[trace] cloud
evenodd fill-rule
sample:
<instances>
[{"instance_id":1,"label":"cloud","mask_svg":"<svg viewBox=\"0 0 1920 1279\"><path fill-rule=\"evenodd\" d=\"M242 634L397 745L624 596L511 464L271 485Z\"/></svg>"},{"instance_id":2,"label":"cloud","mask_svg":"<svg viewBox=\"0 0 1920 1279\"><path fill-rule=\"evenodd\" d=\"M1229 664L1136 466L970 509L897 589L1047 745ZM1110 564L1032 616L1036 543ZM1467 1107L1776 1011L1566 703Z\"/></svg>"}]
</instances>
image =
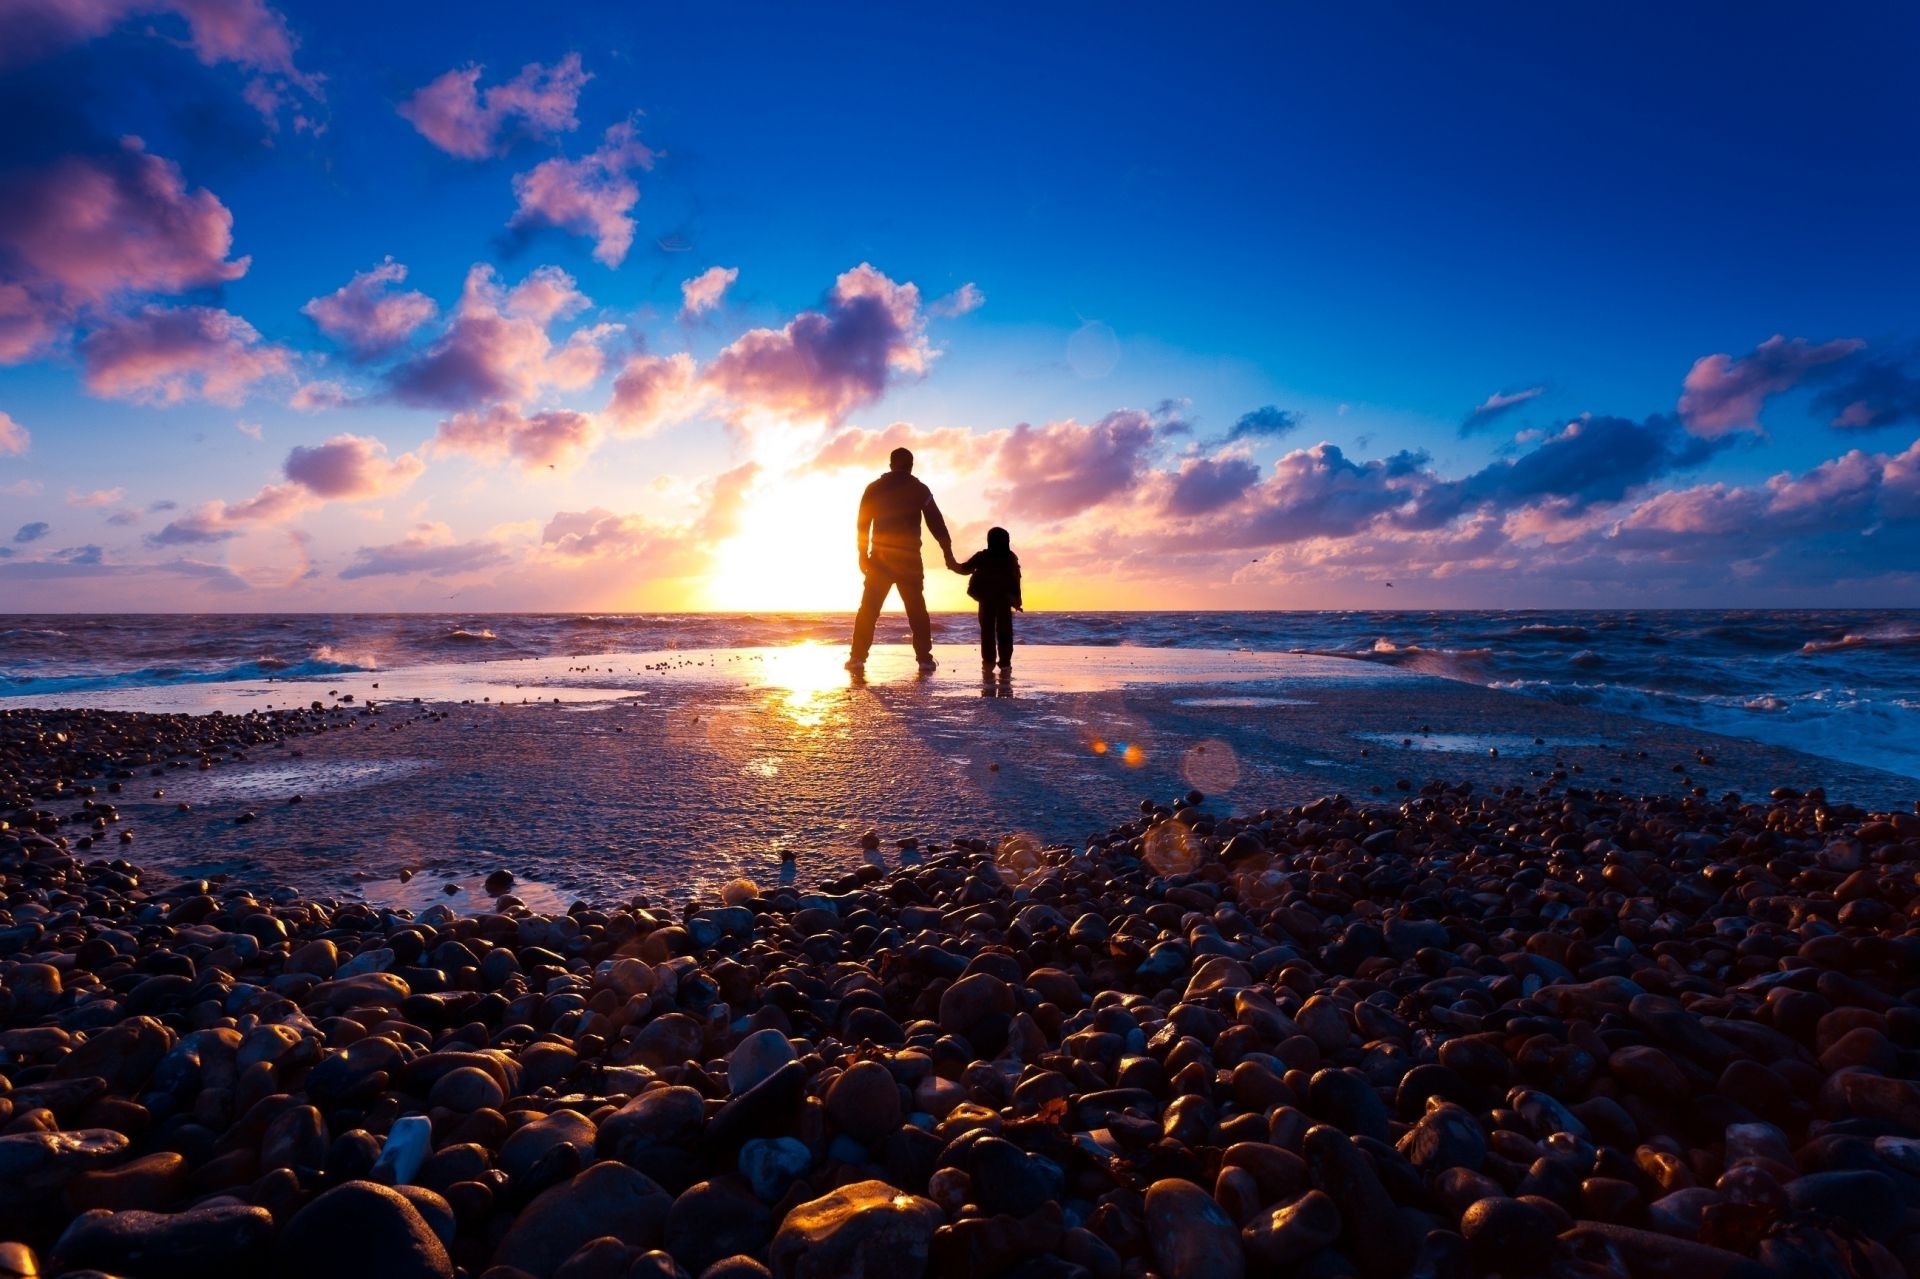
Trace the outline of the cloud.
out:
<instances>
[{"instance_id":1,"label":"cloud","mask_svg":"<svg viewBox=\"0 0 1920 1279\"><path fill-rule=\"evenodd\" d=\"M492 267L480 263L469 270L462 296L446 332L423 353L409 357L387 373L387 381L394 398L414 406L467 411L492 402L524 405L546 390L577 390L593 382L602 372L603 356L598 344L616 330L605 325L579 330L557 348L548 332L550 324L584 310L590 301L578 291L571 276L555 267L539 267L511 290L502 289Z\"/></svg>"},{"instance_id":2,"label":"cloud","mask_svg":"<svg viewBox=\"0 0 1920 1279\"><path fill-rule=\"evenodd\" d=\"M80 313L135 294L174 294L236 280L247 271L250 258L231 259L232 213L205 189L189 191L177 165L145 152L139 138L127 138L119 150L101 155L69 155L46 167L7 177L7 199L0 202L0 256L11 278L0 289L0 362L19 362L47 347L74 324Z\"/></svg>"},{"instance_id":3,"label":"cloud","mask_svg":"<svg viewBox=\"0 0 1920 1279\"><path fill-rule=\"evenodd\" d=\"M579 461L599 443L599 427L592 415L558 408L526 416L510 405L495 405L484 409L458 414L442 422L434 441L434 449L463 453L489 460L515 459L530 468L572 465Z\"/></svg>"},{"instance_id":4,"label":"cloud","mask_svg":"<svg viewBox=\"0 0 1920 1279\"><path fill-rule=\"evenodd\" d=\"M167 405L198 399L229 406L240 404L258 381L291 373L293 359L288 349L262 342L258 332L243 319L223 310L198 306L171 308L150 305L132 314L113 317L89 334L80 345L84 386L96 396Z\"/></svg>"},{"instance_id":5,"label":"cloud","mask_svg":"<svg viewBox=\"0 0 1920 1279\"><path fill-rule=\"evenodd\" d=\"M1235 502L1260 479L1260 469L1246 458L1235 454L1214 458L1195 458L1184 461L1171 481L1165 505L1168 512L1180 517L1206 514Z\"/></svg>"},{"instance_id":6,"label":"cloud","mask_svg":"<svg viewBox=\"0 0 1920 1279\"><path fill-rule=\"evenodd\" d=\"M936 300L928 306L929 314L936 317L949 318L965 315L981 307L986 301L985 294L973 283L969 282L962 285L952 293Z\"/></svg>"},{"instance_id":7,"label":"cloud","mask_svg":"<svg viewBox=\"0 0 1920 1279\"><path fill-rule=\"evenodd\" d=\"M16 532L13 538L15 544L28 544L42 539L50 533L51 526L45 522L36 521L22 525Z\"/></svg>"},{"instance_id":8,"label":"cloud","mask_svg":"<svg viewBox=\"0 0 1920 1279\"><path fill-rule=\"evenodd\" d=\"M1611 416L1587 416L1570 423L1536 447L1515 458L1498 461L1462 479L1433 482L1401 519L1407 527L1439 527L1472 510L1492 506L1502 510L1531 503L1550 502L1561 513L1577 513L1593 505L1617 502L1631 492L1670 473L1705 463L1726 441L1705 440L1689 434L1673 416L1656 415L1639 422Z\"/></svg>"},{"instance_id":9,"label":"cloud","mask_svg":"<svg viewBox=\"0 0 1920 1279\"><path fill-rule=\"evenodd\" d=\"M386 446L377 439L341 433L316 446L294 446L282 467L286 478L323 500L357 501L392 495L411 485L425 467L413 453L388 460Z\"/></svg>"},{"instance_id":10,"label":"cloud","mask_svg":"<svg viewBox=\"0 0 1920 1279\"><path fill-rule=\"evenodd\" d=\"M1253 438L1275 438L1290 433L1300 425L1301 417L1297 412L1281 409L1273 405L1266 405L1243 414L1228 432L1225 441L1231 443Z\"/></svg>"},{"instance_id":11,"label":"cloud","mask_svg":"<svg viewBox=\"0 0 1920 1279\"><path fill-rule=\"evenodd\" d=\"M969 472L986 469L1010 432L1003 431L982 433L958 427L920 428L906 422L896 422L880 431L849 427L831 436L800 469L805 472L847 469L884 470L893 449L905 446L916 455L916 472L924 478L939 470Z\"/></svg>"},{"instance_id":12,"label":"cloud","mask_svg":"<svg viewBox=\"0 0 1920 1279\"><path fill-rule=\"evenodd\" d=\"M1464 436L1478 428L1486 426L1503 417L1516 408L1537 398L1545 393L1545 386L1532 386L1511 392L1496 392L1471 410L1461 424L1459 433Z\"/></svg>"},{"instance_id":13,"label":"cloud","mask_svg":"<svg viewBox=\"0 0 1920 1279\"><path fill-rule=\"evenodd\" d=\"M599 148L575 160L556 156L513 178L518 207L508 226L519 229L547 226L595 240L594 258L611 268L620 265L631 247L635 226L630 214L640 195L632 174L637 169L651 169L655 152L637 140L631 121L609 127Z\"/></svg>"},{"instance_id":14,"label":"cloud","mask_svg":"<svg viewBox=\"0 0 1920 1279\"><path fill-rule=\"evenodd\" d=\"M365 360L396 348L437 314L437 307L429 296L415 291L394 291L389 287L405 281L408 269L389 256L378 266L358 274L334 292L310 300L301 309L325 335L346 347L354 355Z\"/></svg>"},{"instance_id":15,"label":"cloud","mask_svg":"<svg viewBox=\"0 0 1920 1279\"><path fill-rule=\"evenodd\" d=\"M70 490L66 499L67 505L75 507L97 507L115 504L124 498L126 490L122 486L113 488L97 490L85 493Z\"/></svg>"},{"instance_id":16,"label":"cloud","mask_svg":"<svg viewBox=\"0 0 1920 1279\"><path fill-rule=\"evenodd\" d=\"M682 283L683 305L680 314L683 321L714 310L720 305L726 291L736 280L739 274L738 269L712 266L697 276Z\"/></svg>"},{"instance_id":17,"label":"cloud","mask_svg":"<svg viewBox=\"0 0 1920 1279\"><path fill-rule=\"evenodd\" d=\"M19 456L28 452L31 441L30 433L5 412L0 410L0 454Z\"/></svg>"},{"instance_id":18,"label":"cloud","mask_svg":"<svg viewBox=\"0 0 1920 1279\"><path fill-rule=\"evenodd\" d=\"M454 542L450 528L443 523L422 522L402 541L385 545L361 547L356 551L352 560L338 575L345 581L377 576L419 574L438 579L494 567L507 563L510 555L497 543L484 539L462 542Z\"/></svg>"},{"instance_id":19,"label":"cloud","mask_svg":"<svg viewBox=\"0 0 1920 1279\"><path fill-rule=\"evenodd\" d=\"M136 508L127 507L116 511L107 517L107 524L118 527L126 527L139 523L146 513Z\"/></svg>"},{"instance_id":20,"label":"cloud","mask_svg":"<svg viewBox=\"0 0 1920 1279\"><path fill-rule=\"evenodd\" d=\"M899 284L864 262L839 276L820 311L804 311L781 329L752 329L721 351L706 369L702 383L723 397L738 414L759 414L836 423L853 410L876 401L894 380L925 374L936 353L927 345L918 289L912 283Z\"/></svg>"},{"instance_id":21,"label":"cloud","mask_svg":"<svg viewBox=\"0 0 1920 1279\"><path fill-rule=\"evenodd\" d=\"M155 546L203 544L227 540L249 525L283 522L330 501L358 502L391 496L407 489L424 470L424 464L414 453L388 459L386 446L377 439L341 433L316 446L298 446L291 450L282 466L284 482L265 484L253 497L237 503L216 500L205 503L146 538Z\"/></svg>"},{"instance_id":22,"label":"cloud","mask_svg":"<svg viewBox=\"0 0 1920 1279\"><path fill-rule=\"evenodd\" d=\"M1711 354L1696 361L1685 378L1677 410L1688 430L1703 438L1717 438L1737 432L1762 433L1759 414L1767 398L1793 389L1815 371L1847 359L1865 346L1859 339L1840 339L1816 344L1775 334L1746 355Z\"/></svg>"},{"instance_id":23,"label":"cloud","mask_svg":"<svg viewBox=\"0 0 1920 1279\"><path fill-rule=\"evenodd\" d=\"M261 423L240 421L235 423L235 430L257 441L261 441L263 437L263 427Z\"/></svg>"},{"instance_id":24,"label":"cloud","mask_svg":"<svg viewBox=\"0 0 1920 1279\"><path fill-rule=\"evenodd\" d=\"M1869 358L1862 356L1837 368L1835 381L1814 398L1813 408L1829 416L1831 426L1843 430L1868 430L1920 421L1920 373L1909 360L1895 357Z\"/></svg>"},{"instance_id":25,"label":"cloud","mask_svg":"<svg viewBox=\"0 0 1920 1279\"><path fill-rule=\"evenodd\" d=\"M19 480L0 487L0 493L10 496L29 497L38 495L42 491L43 485L39 480Z\"/></svg>"},{"instance_id":26,"label":"cloud","mask_svg":"<svg viewBox=\"0 0 1920 1279\"><path fill-rule=\"evenodd\" d=\"M528 62L512 80L480 90L477 84L485 68L477 64L443 73L399 106L398 111L424 137L447 154L466 159L481 159L504 152L513 141L522 138L547 138L578 128L575 112L580 91L592 75L583 70L578 53L570 53L548 67Z\"/></svg>"},{"instance_id":27,"label":"cloud","mask_svg":"<svg viewBox=\"0 0 1920 1279\"><path fill-rule=\"evenodd\" d=\"M321 78L301 71L294 62L295 41L282 16L260 0L11 0L0 8L0 68L24 64L67 47L103 36L136 15L173 15L185 20L188 45L203 65L233 64L256 73L244 92L248 102L273 122L290 86L317 102L322 97ZM311 127L312 121L296 116L296 126Z\"/></svg>"},{"instance_id":28,"label":"cloud","mask_svg":"<svg viewBox=\"0 0 1920 1279\"><path fill-rule=\"evenodd\" d=\"M612 399L606 411L622 435L647 435L667 423L689 415L698 407L695 361L683 352L669 356L641 355L630 358L615 379Z\"/></svg>"},{"instance_id":29,"label":"cloud","mask_svg":"<svg viewBox=\"0 0 1920 1279\"><path fill-rule=\"evenodd\" d=\"M289 399L289 406L298 411L307 412L318 412L346 406L354 401L347 391L340 383L330 380L315 380L300 384Z\"/></svg>"},{"instance_id":30,"label":"cloud","mask_svg":"<svg viewBox=\"0 0 1920 1279\"><path fill-rule=\"evenodd\" d=\"M1087 426L1070 420L1035 428L1025 422L1016 426L1001 445L995 464L998 476L1008 485L999 497L1006 509L1043 521L1064 519L1130 491L1139 480L1156 437L1154 420L1144 412L1124 408L1108 414L1098 422Z\"/></svg>"}]
</instances>

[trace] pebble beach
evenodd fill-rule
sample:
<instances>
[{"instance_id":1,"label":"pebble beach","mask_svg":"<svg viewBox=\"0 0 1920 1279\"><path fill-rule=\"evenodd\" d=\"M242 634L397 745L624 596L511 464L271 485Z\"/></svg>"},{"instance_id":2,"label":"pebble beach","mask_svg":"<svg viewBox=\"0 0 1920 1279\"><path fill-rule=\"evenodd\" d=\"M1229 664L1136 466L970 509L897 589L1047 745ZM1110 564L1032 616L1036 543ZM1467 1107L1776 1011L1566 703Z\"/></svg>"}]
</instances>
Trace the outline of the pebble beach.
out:
<instances>
[{"instance_id":1,"label":"pebble beach","mask_svg":"<svg viewBox=\"0 0 1920 1279\"><path fill-rule=\"evenodd\" d=\"M0 727L0 1275L477 1277L1020 1276L1893 1276L1920 1272L1920 815L1778 784L1765 793L1631 792L1560 774L1524 786L1419 777L1404 789L1255 808L1177 789L1119 808L1095 836L932 837L892 859L780 884L740 878L686 901L636 897L530 910L504 865L467 902L407 909L239 882L145 873L117 804L171 768L324 741L365 711L341 706L241 716L6 710Z\"/></svg>"}]
</instances>

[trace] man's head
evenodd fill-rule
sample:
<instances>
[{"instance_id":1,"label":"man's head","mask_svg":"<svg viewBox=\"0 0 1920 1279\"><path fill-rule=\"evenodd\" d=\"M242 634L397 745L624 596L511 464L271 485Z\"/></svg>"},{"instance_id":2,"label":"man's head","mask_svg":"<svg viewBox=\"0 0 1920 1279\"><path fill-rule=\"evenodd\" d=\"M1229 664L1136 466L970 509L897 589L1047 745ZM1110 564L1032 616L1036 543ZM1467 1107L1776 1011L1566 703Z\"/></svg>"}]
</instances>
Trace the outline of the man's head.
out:
<instances>
[{"instance_id":1,"label":"man's head","mask_svg":"<svg viewBox=\"0 0 1920 1279\"><path fill-rule=\"evenodd\" d=\"M914 457L911 451L903 446L892 450L889 460L890 470L894 472L905 473L912 473Z\"/></svg>"}]
</instances>

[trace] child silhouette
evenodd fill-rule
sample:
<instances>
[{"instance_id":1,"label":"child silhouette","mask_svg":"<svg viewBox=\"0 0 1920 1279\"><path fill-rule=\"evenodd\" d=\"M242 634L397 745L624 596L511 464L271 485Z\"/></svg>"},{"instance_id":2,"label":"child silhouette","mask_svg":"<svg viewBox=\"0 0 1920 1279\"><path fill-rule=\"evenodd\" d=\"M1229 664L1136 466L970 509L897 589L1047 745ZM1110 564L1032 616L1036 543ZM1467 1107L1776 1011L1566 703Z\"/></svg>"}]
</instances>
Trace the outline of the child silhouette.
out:
<instances>
[{"instance_id":1,"label":"child silhouette","mask_svg":"<svg viewBox=\"0 0 1920 1279\"><path fill-rule=\"evenodd\" d=\"M1019 560L1010 547L1010 535L1005 528L995 527L989 530L986 549L976 553L963 562L956 562L949 556L948 565L953 571L969 576L968 595L977 601L983 674L991 674L997 662L1002 679L1010 676L1013 641L1012 612L1023 611Z\"/></svg>"}]
</instances>

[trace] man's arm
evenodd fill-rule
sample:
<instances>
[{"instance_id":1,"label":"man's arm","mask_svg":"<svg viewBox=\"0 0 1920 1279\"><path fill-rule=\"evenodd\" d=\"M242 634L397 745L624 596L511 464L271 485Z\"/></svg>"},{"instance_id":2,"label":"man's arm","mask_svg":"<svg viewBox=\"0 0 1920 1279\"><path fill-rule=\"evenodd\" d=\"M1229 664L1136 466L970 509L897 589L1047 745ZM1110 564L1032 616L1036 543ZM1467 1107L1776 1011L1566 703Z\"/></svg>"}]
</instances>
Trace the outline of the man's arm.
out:
<instances>
[{"instance_id":1,"label":"man's arm","mask_svg":"<svg viewBox=\"0 0 1920 1279\"><path fill-rule=\"evenodd\" d=\"M949 567L955 567L955 562L951 547L951 535L940 511L929 489L923 507L923 513L928 529L941 549Z\"/></svg>"},{"instance_id":2,"label":"man's arm","mask_svg":"<svg viewBox=\"0 0 1920 1279\"><path fill-rule=\"evenodd\" d=\"M858 564L863 575L870 569L870 534L875 519L870 489L862 494L858 509L856 525L856 551Z\"/></svg>"}]
</instances>

